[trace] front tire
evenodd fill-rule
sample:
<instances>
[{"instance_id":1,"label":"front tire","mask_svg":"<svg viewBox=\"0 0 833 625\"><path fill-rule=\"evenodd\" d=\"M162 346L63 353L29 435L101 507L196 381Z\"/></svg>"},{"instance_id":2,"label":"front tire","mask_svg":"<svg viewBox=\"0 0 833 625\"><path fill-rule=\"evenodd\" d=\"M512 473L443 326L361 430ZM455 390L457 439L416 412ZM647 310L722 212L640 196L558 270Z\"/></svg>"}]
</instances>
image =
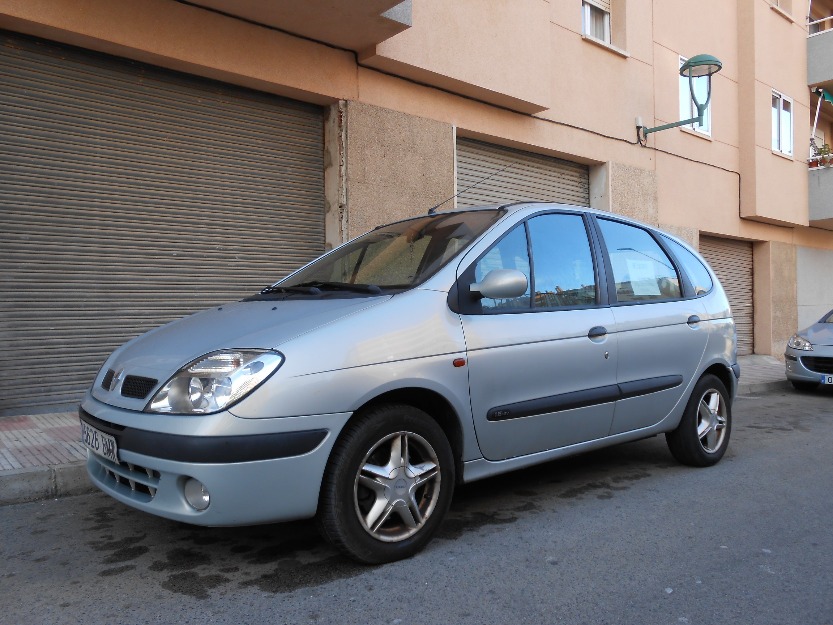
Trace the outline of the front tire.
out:
<instances>
[{"instance_id":1,"label":"front tire","mask_svg":"<svg viewBox=\"0 0 833 625\"><path fill-rule=\"evenodd\" d=\"M732 425L731 406L725 386L715 375L706 374L697 382L677 428L666 434L666 440L672 454L679 462L692 466L704 467L716 464L723 456L728 446Z\"/></svg>"},{"instance_id":2,"label":"front tire","mask_svg":"<svg viewBox=\"0 0 833 625\"><path fill-rule=\"evenodd\" d=\"M406 558L420 551L430 540L440 525L449 507L455 482L455 466L452 451L444 432L434 420L421 410L408 405L388 404L372 407L347 427L332 451L325 474L319 502L318 527L327 540L351 557L363 563L378 564Z\"/></svg>"}]
</instances>

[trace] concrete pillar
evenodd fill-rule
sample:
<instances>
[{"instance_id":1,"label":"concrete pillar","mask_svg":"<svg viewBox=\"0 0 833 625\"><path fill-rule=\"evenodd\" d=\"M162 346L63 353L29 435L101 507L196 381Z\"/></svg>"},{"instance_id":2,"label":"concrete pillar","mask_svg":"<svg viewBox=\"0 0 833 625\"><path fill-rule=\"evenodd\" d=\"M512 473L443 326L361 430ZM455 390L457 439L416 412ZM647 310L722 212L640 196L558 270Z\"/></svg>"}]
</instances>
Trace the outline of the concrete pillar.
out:
<instances>
[{"instance_id":1,"label":"concrete pillar","mask_svg":"<svg viewBox=\"0 0 833 625\"><path fill-rule=\"evenodd\" d=\"M455 153L453 125L349 100L331 107L326 127L327 163L325 182L327 197L327 211L326 224L328 245L333 245L363 233L381 224L427 213L428 209L454 194L454 165Z\"/></svg>"},{"instance_id":2,"label":"concrete pillar","mask_svg":"<svg viewBox=\"0 0 833 625\"><path fill-rule=\"evenodd\" d=\"M654 226L658 225L658 189L655 171L635 167L614 162L610 162L608 166L610 202L610 211Z\"/></svg>"},{"instance_id":3,"label":"concrete pillar","mask_svg":"<svg viewBox=\"0 0 833 625\"><path fill-rule=\"evenodd\" d=\"M754 326L754 353L771 355L781 358L788 339L798 328L796 277L797 254L795 245L779 242L760 242L754 244L753 250Z\"/></svg>"}]
</instances>

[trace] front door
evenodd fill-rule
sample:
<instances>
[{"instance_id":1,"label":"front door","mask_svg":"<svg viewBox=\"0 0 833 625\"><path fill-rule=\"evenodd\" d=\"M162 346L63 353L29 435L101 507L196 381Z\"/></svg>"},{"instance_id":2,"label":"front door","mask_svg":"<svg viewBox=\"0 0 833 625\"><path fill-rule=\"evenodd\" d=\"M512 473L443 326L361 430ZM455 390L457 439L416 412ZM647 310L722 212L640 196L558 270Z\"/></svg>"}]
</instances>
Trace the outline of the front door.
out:
<instances>
[{"instance_id":1,"label":"front door","mask_svg":"<svg viewBox=\"0 0 833 625\"><path fill-rule=\"evenodd\" d=\"M538 215L516 226L460 274L463 291L471 282L480 281L490 270L506 268L521 270L531 285L523 296L509 300L482 299L463 309L461 316L468 354L471 405L477 436L482 453L489 460L502 460L605 437L610 429L618 388L616 384L617 347L615 335L608 332L615 324L610 307L600 304L599 271L594 265L585 219L580 214L566 212Z\"/></svg>"}]
</instances>

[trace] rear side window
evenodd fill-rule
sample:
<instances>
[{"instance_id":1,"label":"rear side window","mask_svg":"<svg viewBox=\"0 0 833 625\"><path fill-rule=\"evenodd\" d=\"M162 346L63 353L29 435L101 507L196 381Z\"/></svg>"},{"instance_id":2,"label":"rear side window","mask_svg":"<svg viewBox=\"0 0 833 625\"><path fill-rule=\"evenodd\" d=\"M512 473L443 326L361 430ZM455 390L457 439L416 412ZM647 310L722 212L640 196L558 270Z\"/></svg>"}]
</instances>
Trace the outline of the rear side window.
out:
<instances>
[{"instance_id":1,"label":"rear side window","mask_svg":"<svg viewBox=\"0 0 833 625\"><path fill-rule=\"evenodd\" d=\"M603 219L597 219L603 235L611 263L618 302L640 302L672 299L681 297L680 280L672 262L652 236L644 229L619 222Z\"/></svg>"},{"instance_id":2,"label":"rear side window","mask_svg":"<svg viewBox=\"0 0 833 625\"><path fill-rule=\"evenodd\" d=\"M700 260L687 249L675 241L667 237L663 237L665 241L671 249L673 254L682 266L692 283L694 290L695 296L703 295L711 291L713 284L711 276L706 268Z\"/></svg>"}]
</instances>

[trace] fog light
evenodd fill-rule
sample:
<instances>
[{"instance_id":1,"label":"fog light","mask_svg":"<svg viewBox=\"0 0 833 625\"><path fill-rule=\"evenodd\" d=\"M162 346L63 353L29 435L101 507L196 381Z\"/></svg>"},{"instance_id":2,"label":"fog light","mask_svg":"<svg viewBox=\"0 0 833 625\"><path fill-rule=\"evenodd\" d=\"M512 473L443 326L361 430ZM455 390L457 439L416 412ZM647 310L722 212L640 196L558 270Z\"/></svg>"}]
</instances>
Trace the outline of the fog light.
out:
<instances>
[{"instance_id":1,"label":"fog light","mask_svg":"<svg viewBox=\"0 0 833 625\"><path fill-rule=\"evenodd\" d=\"M198 511L203 511L208 508L210 501L210 494L201 482L193 478L189 478L186 482L184 488L184 492L185 498L189 505Z\"/></svg>"}]
</instances>

